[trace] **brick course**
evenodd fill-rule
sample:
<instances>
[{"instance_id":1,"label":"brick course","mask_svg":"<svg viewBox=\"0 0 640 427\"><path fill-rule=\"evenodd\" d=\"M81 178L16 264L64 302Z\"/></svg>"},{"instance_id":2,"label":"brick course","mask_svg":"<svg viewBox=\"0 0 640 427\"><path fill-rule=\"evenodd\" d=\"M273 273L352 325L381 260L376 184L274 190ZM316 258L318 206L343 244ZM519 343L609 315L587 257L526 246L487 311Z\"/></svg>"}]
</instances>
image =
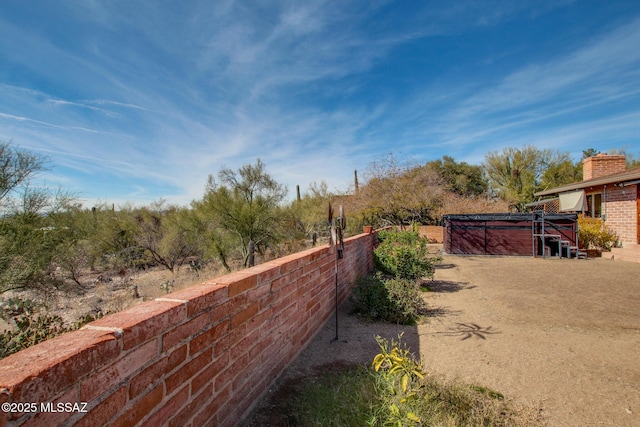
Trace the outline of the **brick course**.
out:
<instances>
[{"instance_id":1,"label":"brick course","mask_svg":"<svg viewBox=\"0 0 640 427\"><path fill-rule=\"evenodd\" d=\"M623 187L617 187L607 188L603 202L603 213L606 214L606 225L616 231L618 238L621 242L636 243L638 234L637 229L636 212L637 206L637 185L631 185Z\"/></svg>"},{"instance_id":2,"label":"brick course","mask_svg":"<svg viewBox=\"0 0 640 427\"><path fill-rule=\"evenodd\" d=\"M437 243L444 243L444 227L440 226L419 226L419 234L420 236L428 238L430 242Z\"/></svg>"},{"instance_id":3,"label":"brick course","mask_svg":"<svg viewBox=\"0 0 640 427\"><path fill-rule=\"evenodd\" d=\"M0 402L21 403L38 402L87 403L88 413L0 414L0 426L55 425L71 426L126 425L232 426L248 413L257 400L310 341L333 312L335 294L335 253L324 246L284 257L249 269L219 277L95 321L81 329L55 338L0 360ZM349 295L353 282L373 269L373 248L378 236L375 232L346 239L344 257L339 262L339 302Z\"/></svg>"}]
</instances>

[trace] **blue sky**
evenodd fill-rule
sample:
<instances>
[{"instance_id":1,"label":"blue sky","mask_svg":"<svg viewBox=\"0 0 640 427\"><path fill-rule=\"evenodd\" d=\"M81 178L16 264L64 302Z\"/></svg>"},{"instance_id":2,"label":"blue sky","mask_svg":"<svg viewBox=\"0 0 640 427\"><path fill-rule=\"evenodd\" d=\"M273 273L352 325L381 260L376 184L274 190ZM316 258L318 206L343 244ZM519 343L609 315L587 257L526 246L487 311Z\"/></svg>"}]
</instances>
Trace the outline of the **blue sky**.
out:
<instances>
[{"instance_id":1,"label":"blue sky","mask_svg":"<svg viewBox=\"0 0 640 427\"><path fill-rule=\"evenodd\" d=\"M44 184L72 190L88 207L97 201L120 204L129 201L142 205L161 198L183 205L202 196L208 174L216 174L224 166L235 169L260 157L274 178L289 187L290 197L313 182L327 181L330 191L345 191L351 185L354 168L362 174L371 161L393 152L397 157L422 162L446 156L479 165L487 152L528 144L570 152L576 160L590 146L603 152L624 147L636 156L640 150L640 1L625 1L349 1L235 1L3 0L0 4L0 140L48 156L52 168L43 175Z\"/></svg>"}]
</instances>

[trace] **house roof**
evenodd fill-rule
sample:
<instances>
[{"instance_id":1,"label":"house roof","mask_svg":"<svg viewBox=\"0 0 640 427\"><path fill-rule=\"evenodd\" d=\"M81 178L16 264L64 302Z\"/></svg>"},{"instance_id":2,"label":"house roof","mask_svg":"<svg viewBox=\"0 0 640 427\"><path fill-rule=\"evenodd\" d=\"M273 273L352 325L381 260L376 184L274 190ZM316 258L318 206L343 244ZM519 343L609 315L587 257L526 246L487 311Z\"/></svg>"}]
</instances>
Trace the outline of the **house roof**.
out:
<instances>
[{"instance_id":1,"label":"house roof","mask_svg":"<svg viewBox=\"0 0 640 427\"><path fill-rule=\"evenodd\" d=\"M505 213L491 213L469 214L447 214L442 216L442 224L444 224L456 221L531 221L532 217L532 213L512 212ZM550 220L567 219L571 219L575 220L577 218L577 214L566 214L551 213L545 214L545 218Z\"/></svg>"},{"instance_id":2,"label":"house roof","mask_svg":"<svg viewBox=\"0 0 640 427\"><path fill-rule=\"evenodd\" d=\"M534 195L539 197L557 194L569 191L572 191L582 189L589 187L612 184L622 184L640 180L640 168L625 170L625 171L588 180L578 182L537 192Z\"/></svg>"},{"instance_id":3,"label":"house roof","mask_svg":"<svg viewBox=\"0 0 640 427\"><path fill-rule=\"evenodd\" d=\"M551 198L543 199L526 204L524 206L528 208L537 206L559 200L559 197L555 197Z\"/></svg>"}]
</instances>

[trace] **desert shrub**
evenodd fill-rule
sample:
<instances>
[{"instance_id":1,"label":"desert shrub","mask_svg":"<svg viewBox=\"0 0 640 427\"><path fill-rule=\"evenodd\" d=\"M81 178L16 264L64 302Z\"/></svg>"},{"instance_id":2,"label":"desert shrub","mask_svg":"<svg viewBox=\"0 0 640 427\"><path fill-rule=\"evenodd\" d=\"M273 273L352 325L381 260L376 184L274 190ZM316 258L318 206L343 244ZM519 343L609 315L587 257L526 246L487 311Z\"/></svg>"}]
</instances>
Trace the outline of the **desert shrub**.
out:
<instances>
[{"instance_id":1,"label":"desert shrub","mask_svg":"<svg viewBox=\"0 0 640 427\"><path fill-rule=\"evenodd\" d=\"M39 309L40 304L30 299L25 299L18 297L11 297L9 298L0 300L0 318L8 321L18 316L31 313Z\"/></svg>"},{"instance_id":2,"label":"desert shrub","mask_svg":"<svg viewBox=\"0 0 640 427\"><path fill-rule=\"evenodd\" d=\"M420 287L416 281L402 278L383 279L386 288L388 292L389 300L392 301L395 309L394 315L391 321L403 324L414 324L418 318L426 312L427 305L421 294Z\"/></svg>"},{"instance_id":3,"label":"desert shrub","mask_svg":"<svg viewBox=\"0 0 640 427\"><path fill-rule=\"evenodd\" d=\"M420 293L418 284L414 281L406 279L384 277L380 273L372 276L367 276L357 280L354 289L350 298L354 306L354 312L372 320L378 320L402 324L415 324L416 320L426 311L426 303Z\"/></svg>"},{"instance_id":4,"label":"desert shrub","mask_svg":"<svg viewBox=\"0 0 640 427\"><path fill-rule=\"evenodd\" d=\"M58 316L42 315L33 315L29 314L15 318L16 331L5 331L0 334L0 358L5 357L63 333L70 329L64 325L62 318Z\"/></svg>"},{"instance_id":5,"label":"desert shrub","mask_svg":"<svg viewBox=\"0 0 640 427\"><path fill-rule=\"evenodd\" d=\"M66 324L60 316L51 315L29 312L13 319L16 327L15 330L7 330L0 332L0 359L54 337L77 329L101 316L84 315L71 325Z\"/></svg>"},{"instance_id":6,"label":"desert shrub","mask_svg":"<svg viewBox=\"0 0 640 427\"><path fill-rule=\"evenodd\" d=\"M415 244L420 242L424 238L421 238L416 230L401 230L388 229L382 230L378 233L378 238L381 243L385 242L389 243L410 244Z\"/></svg>"},{"instance_id":7,"label":"desert shrub","mask_svg":"<svg viewBox=\"0 0 640 427\"><path fill-rule=\"evenodd\" d=\"M377 268L386 273L402 279L412 279L414 280L427 277L431 278L434 274L434 263L440 259L429 255L427 247L428 239L418 236L418 233L409 231L394 231L384 230L379 233L379 237L380 243L374 251L374 258Z\"/></svg>"},{"instance_id":8,"label":"desert shrub","mask_svg":"<svg viewBox=\"0 0 640 427\"><path fill-rule=\"evenodd\" d=\"M610 251L617 239L616 235L604 222L601 218L593 218L580 215L578 219L578 238L580 245L588 249L597 249Z\"/></svg>"},{"instance_id":9,"label":"desert shrub","mask_svg":"<svg viewBox=\"0 0 640 427\"><path fill-rule=\"evenodd\" d=\"M350 297L354 307L353 312L362 315L373 320L379 320L388 318L391 311L391 303L388 292L379 274L374 276L370 275L357 279L355 286Z\"/></svg>"},{"instance_id":10,"label":"desert shrub","mask_svg":"<svg viewBox=\"0 0 640 427\"><path fill-rule=\"evenodd\" d=\"M420 293L419 279L426 277L433 277L434 271L434 263L440 259L429 255L427 248L427 239L420 237L417 232L403 231L385 231L379 233L380 244L374 251L374 258L379 271L376 275L362 278L357 281L352 294L351 299L354 304L354 312L362 315L372 320L379 320L403 324L415 324L416 320L426 311L426 304Z\"/></svg>"}]
</instances>

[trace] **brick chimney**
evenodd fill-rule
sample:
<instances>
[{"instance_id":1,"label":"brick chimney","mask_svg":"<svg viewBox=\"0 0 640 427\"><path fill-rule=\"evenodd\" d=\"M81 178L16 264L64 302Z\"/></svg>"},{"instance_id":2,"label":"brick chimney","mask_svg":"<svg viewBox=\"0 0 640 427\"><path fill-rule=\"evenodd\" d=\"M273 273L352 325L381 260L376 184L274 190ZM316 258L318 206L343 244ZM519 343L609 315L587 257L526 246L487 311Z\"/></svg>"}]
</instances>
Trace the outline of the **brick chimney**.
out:
<instances>
[{"instance_id":1,"label":"brick chimney","mask_svg":"<svg viewBox=\"0 0 640 427\"><path fill-rule=\"evenodd\" d=\"M595 156L589 157L583 160L583 179L584 181L601 177L624 171L626 170L626 157L622 155L607 155L606 153L602 153Z\"/></svg>"}]
</instances>

